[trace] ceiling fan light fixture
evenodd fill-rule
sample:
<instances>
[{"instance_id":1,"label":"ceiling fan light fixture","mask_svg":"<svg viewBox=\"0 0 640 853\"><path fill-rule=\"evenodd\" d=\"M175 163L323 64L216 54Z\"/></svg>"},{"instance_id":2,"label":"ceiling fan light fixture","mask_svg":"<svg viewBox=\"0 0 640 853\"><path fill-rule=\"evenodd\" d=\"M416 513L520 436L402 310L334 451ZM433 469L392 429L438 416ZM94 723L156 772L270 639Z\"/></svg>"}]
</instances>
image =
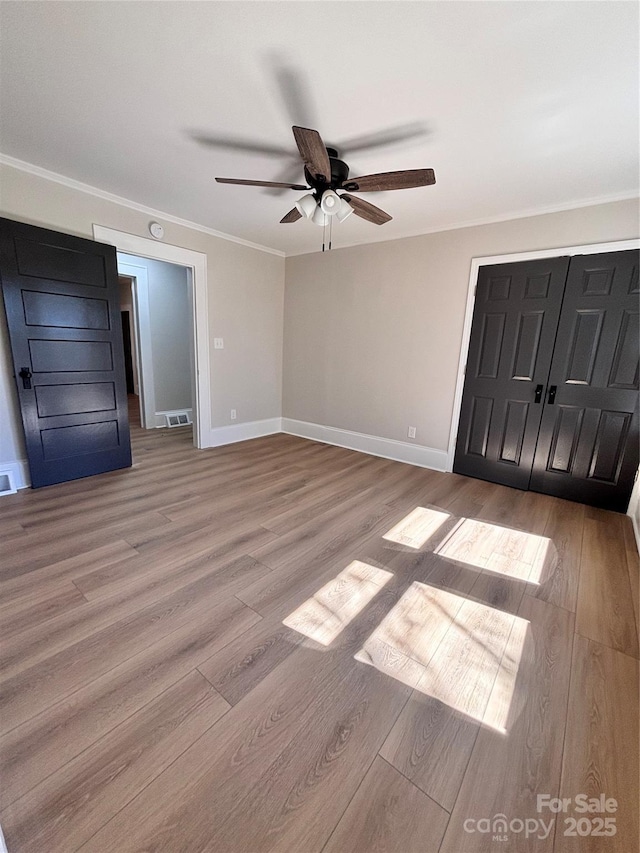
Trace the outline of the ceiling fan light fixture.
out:
<instances>
[{"instance_id":1,"label":"ceiling fan light fixture","mask_svg":"<svg viewBox=\"0 0 640 853\"><path fill-rule=\"evenodd\" d=\"M314 196L311 194L307 194L295 202L295 206L300 213L308 219L312 218L316 210L317 205Z\"/></svg>"},{"instance_id":2,"label":"ceiling fan light fixture","mask_svg":"<svg viewBox=\"0 0 640 853\"><path fill-rule=\"evenodd\" d=\"M340 222L344 222L350 215L354 213L354 209L348 203L344 198L339 197L340 201L339 207L336 213L336 219Z\"/></svg>"},{"instance_id":3,"label":"ceiling fan light fixture","mask_svg":"<svg viewBox=\"0 0 640 853\"><path fill-rule=\"evenodd\" d=\"M316 225L322 227L328 224L330 218L322 210L320 205L318 204L314 213L310 220Z\"/></svg>"},{"instance_id":4,"label":"ceiling fan light fixture","mask_svg":"<svg viewBox=\"0 0 640 853\"><path fill-rule=\"evenodd\" d=\"M323 194L321 199L320 206L323 212L327 215L332 216L337 214L340 207L341 199L334 190L326 190Z\"/></svg>"},{"instance_id":5,"label":"ceiling fan light fixture","mask_svg":"<svg viewBox=\"0 0 640 853\"><path fill-rule=\"evenodd\" d=\"M376 225L383 225L393 218L383 210L357 196L352 196L350 192L376 192L429 186L436 182L434 169L413 169L377 173L349 179L349 166L339 158L337 149L326 146L317 130L293 125L294 138L304 167L304 176L308 185L280 182L215 177L218 183L301 190L306 192L280 220L281 225L293 223L304 217L321 227L329 226L328 246L330 250L333 218L342 223L353 213L363 219ZM339 195L335 190L340 189L345 195Z\"/></svg>"}]
</instances>

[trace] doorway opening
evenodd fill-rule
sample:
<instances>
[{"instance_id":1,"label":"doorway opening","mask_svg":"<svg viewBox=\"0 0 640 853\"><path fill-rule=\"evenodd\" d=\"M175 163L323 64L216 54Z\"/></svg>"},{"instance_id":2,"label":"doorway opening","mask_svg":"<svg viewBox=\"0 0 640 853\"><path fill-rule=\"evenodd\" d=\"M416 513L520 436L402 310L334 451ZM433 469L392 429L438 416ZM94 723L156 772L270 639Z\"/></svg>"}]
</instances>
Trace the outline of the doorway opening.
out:
<instances>
[{"instance_id":1,"label":"doorway opening","mask_svg":"<svg viewBox=\"0 0 640 853\"><path fill-rule=\"evenodd\" d=\"M190 424L194 423L195 363L193 317L193 292L190 270L184 266L117 252L121 309L123 321L123 337L128 393L134 395L138 402L141 428L146 429L167 428L176 424Z\"/></svg>"},{"instance_id":2,"label":"doorway opening","mask_svg":"<svg viewBox=\"0 0 640 853\"><path fill-rule=\"evenodd\" d=\"M93 229L95 240L115 246L119 255L134 256L128 263L138 263L138 269L127 273L123 265L121 272L136 280L137 302L140 303L140 283L144 277L144 262L157 261L178 266L186 270L190 300L190 333L191 357L190 368L192 395L193 444L198 448L212 447L212 433L209 340L209 316L206 255L199 252L141 237L94 224ZM142 386L142 396L145 401L149 398L144 392L145 371L139 368L139 382ZM155 408L152 412L146 411L149 415L149 424L155 416ZM138 350L145 340L135 342Z\"/></svg>"}]
</instances>

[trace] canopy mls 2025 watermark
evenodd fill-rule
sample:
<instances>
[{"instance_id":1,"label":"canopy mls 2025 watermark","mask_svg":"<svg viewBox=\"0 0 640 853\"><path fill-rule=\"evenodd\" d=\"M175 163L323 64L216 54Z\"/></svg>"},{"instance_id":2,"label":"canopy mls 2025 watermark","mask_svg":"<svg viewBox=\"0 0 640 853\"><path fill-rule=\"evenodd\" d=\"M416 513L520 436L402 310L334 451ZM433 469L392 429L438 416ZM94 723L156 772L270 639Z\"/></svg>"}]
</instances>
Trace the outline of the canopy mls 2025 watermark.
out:
<instances>
[{"instance_id":1,"label":"canopy mls 2025 watermark","mask_svg":"<svg viewBox=\"0 0 640 853\"><path fill-rule=\"evenodd\" d=\"M510 818L506 814L499 813L487 818L467 818L463 823L463 830L470 834L477 833L491 836L492 841L508 842L513 835L522 835L527 839L532 838L544 840L550 836L556 821L555 817L546 818L541 815L546 812L555 815L567 815L562 818L563 824L559 829L565 837L611 837L616 835L617 829L615 814L618 808L617 800L602 793L594 798L581 792L573 797L558 798L547 794L537 794L536 809L539 816L522 818L518 817Z\"/></svg>"}]
</instances>

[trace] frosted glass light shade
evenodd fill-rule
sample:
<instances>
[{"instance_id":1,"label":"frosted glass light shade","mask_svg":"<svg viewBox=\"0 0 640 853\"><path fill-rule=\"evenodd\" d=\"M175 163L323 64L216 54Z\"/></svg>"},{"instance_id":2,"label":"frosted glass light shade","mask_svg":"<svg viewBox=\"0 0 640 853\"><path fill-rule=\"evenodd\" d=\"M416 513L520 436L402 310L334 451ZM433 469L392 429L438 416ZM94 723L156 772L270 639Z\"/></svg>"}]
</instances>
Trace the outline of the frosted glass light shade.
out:
<instances>
[{"instance_id":1,"label":"frosted glass light shade","mask_svg":"<svg viewBox=\"0 0 640 853\"><path fill-rule=\"evenodd\" d=\"M326 190L322 196L320 205L323 212L328 215L334 215L338 213L340 207L341 201L340 197L333 190Z\"/></svg>"},{"instance_id":2,"label":"frosted glass light shade","mask_svg":"<svg viewBox=\"0 0 640 853\"><path fill-rule=\"evenodd\" d=\"M324 213L319 205L317 205L316 209L311 219L313 223L321 227L327 225L329 221L329 217Z\"/></svg>"},{"instance_id":3,"label":"frosted glass light shade","mask_svg":"<svg viewBox=\"0 0 640 853\"><path fill-rule=\"evenodd\" d=\"M314 215L317 206L315 198L312 194L307 194L295 202L295 206L300 213L308 219L309 219Z\"/></svg>"},{"instance_id":4,"label":"frosted glass light shade","mask_svg":"<svg viewBox=\"0 0 640 853\"><path fill-rule=\"evenodd\" d=\"M342 198L340 198L340 205L338 210L336 214L336 217L339 222L342 222L354 213L354 209Z\"/></svg>"}]
</instances>

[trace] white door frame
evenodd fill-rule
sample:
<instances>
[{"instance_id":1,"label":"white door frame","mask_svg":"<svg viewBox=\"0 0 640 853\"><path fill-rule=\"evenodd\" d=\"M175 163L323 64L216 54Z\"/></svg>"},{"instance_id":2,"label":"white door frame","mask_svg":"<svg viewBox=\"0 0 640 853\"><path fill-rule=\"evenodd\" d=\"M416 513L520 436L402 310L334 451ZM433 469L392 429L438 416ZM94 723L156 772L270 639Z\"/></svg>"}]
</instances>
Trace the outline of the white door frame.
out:
<instances>
[{"instance_id":1,"label":"white door frame","mask_svg":"<svg viewBox=\"0 0 640 853\"><path fill-rule=\"evenodd\" d=\"M118 272L132 278L132 298L133 320L135 331L136 356L139 367L139 392L141 425L143 429L149 429L155 427L156 415L153 363L151 348L151 338L149 308L148 270L144 265L125 262L118 258Z\"/></svg>"},{"instance_id":2,"label":"white door frame","mask_svg":"<svg viewBox=\"0 0 640 853\"><path fill-rule=\"evenodd\" d=\"M94 239L115 246L118 251L138 256L180 265L190 270L193 293L193 330L195 361L195 398L193 402L194 440L195 447L202 448L210 446L211 430L211 400L207 277L206 254L159 242L99 225L93 224Z\"/></svg>"},{"instance_id":3,"label":"white door frame","mask_svg":"<svg viewBox=\"0 0 640 853\"><path fill-rule=\"evenodd\" d=\"M471 265L461 346L448 449L446 470L452 473L461 408L475 300L476 288L479 271L482 266L565 256L584 255L627 250L640 248L640 239L627 240L518 253L472 258Z\"/></svg>"}]
</instances>

